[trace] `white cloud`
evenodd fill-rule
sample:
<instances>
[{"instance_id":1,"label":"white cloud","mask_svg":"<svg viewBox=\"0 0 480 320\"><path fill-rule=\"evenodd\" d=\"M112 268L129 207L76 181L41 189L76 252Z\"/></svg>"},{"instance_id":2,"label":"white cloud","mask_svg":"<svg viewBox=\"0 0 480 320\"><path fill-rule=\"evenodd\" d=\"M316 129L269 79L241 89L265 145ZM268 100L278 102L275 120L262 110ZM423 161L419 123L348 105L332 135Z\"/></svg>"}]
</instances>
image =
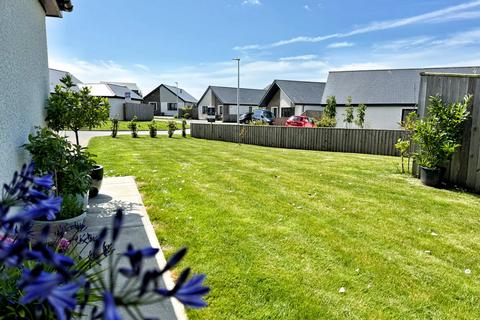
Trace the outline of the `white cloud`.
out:
<instances>
[{"instance_id":1,"label":"white cloud","mask_svg":"<svg viewBox=\"0 0 480 320\"><path fill-rule=\"evenodd\" d=\"M350 47L354 46L354 43L348 42L337 42L328 45L327 48L343 48Z\"/></svg>"},{"instance_id":2,"label":"white cloud","mask_svg":"<svg viewBox=\"0 0 480 320\"><path fill-rule=\"evenodd\" d=\"M472 13L471 9L478 7L480 7L480 0L476 0L438 10L423 14L405 18L378 22L373 22L364 27L356 28L346 33L337 33L313 37L307 36L301 36L264 45L257 44L242 46L238 46L233 49L238 50L266 49L297 43L314 43L336 38L346 38L356 35L385 30L423 23L439 23L451 20L448 19L463 20L477 18L480 14Z\"/></svg>"},{"instance_id":3,"label":"white cloud","mask_svg":"<svg viewBox=\"0 0 480 320\"><path fill-rule=\"evenodd\" d=\"M150 71L150 68L148 66L141 64L134 64L134 66L145 71Z\"/></svg>"},{"instance_id":4,"label":"white cloud","mask_svg":"<svg viewBox=\"0 0 480 320\"><path fill-rule=\"evenodd\" d=\"M261 5L261 4L260 0L244 0L242 3L242 5Z\"/></svg>"},{"instance_id":5,"label":"white cloud","mask_svg":"<svg viewBox=\"0 0 480 320\"><path fill-rule=\"evenodd\" d=\"M313 60L319 57L316 55L310 54L308 55L304 55L288 57L284 57L279 59L279 61L300 61Z\"/></svg>"},{"instance_id":6,"label":"white cloud","mask_svg":"<svg viewBox=\"0 0 480 320\"><path fill-rule=\"evenodd\" d=\"M312 10L308 4L305 4L303 7L304 9L308 11L312 11Z\"/></svg>"}]
</instances>

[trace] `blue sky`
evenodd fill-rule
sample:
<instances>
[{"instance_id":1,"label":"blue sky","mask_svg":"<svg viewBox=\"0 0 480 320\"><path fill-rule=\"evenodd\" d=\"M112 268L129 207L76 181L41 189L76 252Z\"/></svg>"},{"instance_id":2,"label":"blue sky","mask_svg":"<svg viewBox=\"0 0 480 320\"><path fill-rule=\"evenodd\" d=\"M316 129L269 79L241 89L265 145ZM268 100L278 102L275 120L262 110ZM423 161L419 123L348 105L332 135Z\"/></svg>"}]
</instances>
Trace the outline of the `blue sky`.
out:
<instances>
[{"instance_id":1,"label":"blue sky","mask_svg":"<svg viewBox=\"0 0 480 320\"><path fill-rule=\"evenodd\" d=\"M275 79L326 81L329 70L472 65L480 65L480 1L432 0L198 0L74 0L75 10L60 19L48 18L47 25L50 66L71 72L84 82L113 81L137 82L145 93L162 83L172 84L176 81L198 98L208 85L236 86L236 65L231 59L239 56L242 60L242 87L263 88Z\"/></svg>"}]
</instances>

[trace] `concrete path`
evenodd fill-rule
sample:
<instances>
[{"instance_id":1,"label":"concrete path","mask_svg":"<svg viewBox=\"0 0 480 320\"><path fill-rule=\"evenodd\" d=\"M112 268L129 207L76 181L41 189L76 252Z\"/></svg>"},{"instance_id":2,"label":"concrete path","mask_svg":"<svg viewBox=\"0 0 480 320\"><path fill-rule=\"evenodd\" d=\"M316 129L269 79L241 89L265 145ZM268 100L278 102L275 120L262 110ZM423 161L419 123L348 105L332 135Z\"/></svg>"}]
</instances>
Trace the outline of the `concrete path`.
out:
<instances>
[{"instance_id":1,"label":"concrete path","mask_svg":"<svg viewBox=\"0 0 480 320\"><path fill-rule=\"evenodd\" d=\"M112 218L119 207L124 208L125 212L124 225L119 240L116 245L117 252L122 253L126 248L128 243L132 243L135 248L141 248L148 247L161 248L153 227L145 208L140 194L135 183L134 177L113 177L104 179L100 194L89 202L89 209L85 224L89 227L88 231L93 233L98 232L105 226L111 229L112 223ZM145 317L151 317L166 320L186 320L187 318L183 305L174 299L168 299L159 304L142 307L141 310ZM160 269L167 263L161 250L154 259L145 260L144 270L155 268ZM163 276L160 286L168 288L173 288L174 284L170 273L168 272ZM121 288L125 280L125 277L119 277L115 287ZM124 263L128 264L125 258Z\"/></svg>"},{"instance_id":2,"label":"concrete path","mask_svg":"<svg viewBox=\"0 0 480 320\"><path fill-rule=\"evenodd\" d=\"M93 137L106 136L110 136L112 132L108 131L79 131L79 142L82 147L87 147L89 142ZM74 133L70 131L62 132L68 138L71 143L76 143ZM129 135L132 133L129 131L119 131L117 135ZM139 131L139 135L145 136L149 136L149 131ZM158 135L168 135L168 131L158 131ZM181 135L182 131L180 130L175 131L175 135ZM190 129L187 129L185 133L190 134Z\"/></svg>"}]
</instances>

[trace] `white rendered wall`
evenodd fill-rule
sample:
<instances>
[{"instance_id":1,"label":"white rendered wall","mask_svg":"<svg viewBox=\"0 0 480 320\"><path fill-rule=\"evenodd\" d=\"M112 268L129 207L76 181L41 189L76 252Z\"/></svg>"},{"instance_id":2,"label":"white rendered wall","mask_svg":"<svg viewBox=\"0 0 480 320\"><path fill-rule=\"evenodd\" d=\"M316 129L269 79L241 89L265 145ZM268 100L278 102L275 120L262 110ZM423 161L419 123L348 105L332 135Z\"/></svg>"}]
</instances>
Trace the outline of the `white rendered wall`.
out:
<instances>
[{"instance_id":1,"label":"white rendered wall","mask_svg":"<svg viewBox=\"0 0 480 320\"><path fill-rule=\"evenodd\" d=\"M10 180L14 170L19 169L23 163L29 161L28 153L20 147L27 142L28 134L34 132L34 127L44 124L44 110L49 91L49 79L45 17L45 13L38 0L0 0L0 152L0 185Z\"/></svg>"},{"instance_id":2,"label":"white rendered wall","mask_svg":"<svg viewBox=\"0 0 480 320\"><path fill-rule=\"evenodd\" d=\"M397 130L401 129L399 123L401 122L402 112L403 109L412 109L408 107L396 106L375 106L369 107L367 106L365 119L365 123L364 128L369 129L392 129ZM337 107L337 114L336 119L338 128L345 128L346 124L344 123L345 115L345 107ZM354 115L356 119L356 108L354 108ZM351 128L356 128L356 126L352 124Z\"/></svg>"}]
</instances>

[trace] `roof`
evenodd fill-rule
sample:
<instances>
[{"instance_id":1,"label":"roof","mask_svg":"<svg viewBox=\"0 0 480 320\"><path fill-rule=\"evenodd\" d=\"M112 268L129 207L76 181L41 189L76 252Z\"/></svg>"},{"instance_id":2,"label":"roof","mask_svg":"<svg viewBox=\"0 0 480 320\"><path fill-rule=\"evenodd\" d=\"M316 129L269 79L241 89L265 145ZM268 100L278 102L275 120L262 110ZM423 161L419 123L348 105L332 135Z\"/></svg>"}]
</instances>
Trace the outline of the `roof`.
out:
<instances>
[{"instance_id":1,"label":"roof","mask_svg":"<svg viewBox=\"0 0 480 320\"><path fill-rule=\"evenodd\" d=\"M198 102L196 98L195 98L186 91L184 89L180 88L177 89L177 87L163 84L163 86L173 93L173 94L177 95L177 91L178 93L178 97L185 102L189 102L196 103Z\"/></svg>"},{"instance_id":2,"label":"roof","mask_svg":"<svg viewBox=\"0 0 480 320\"><path fill-rule=\"evenodd\" d=\"M206 93L211 89L215 96L219 99L222 104L227 105L237 105L237 88L233 87L209 86L204 94L200 100L202 100ZM260 105L261 100L264 95L266 91L261 89L240 88L239 99L239 104L244 105L256 106Z\"/></svg>"},{"instance_id":3,"label":"roof","mask_svg":"<svg viewBox=\"0 0 480 320\"><path fill-rule=\"evenodd\" d=\"M109 83L87 83L85 84L80 84L79 87L81 88L85 87L89 87L91 91L91 96L97 96L111 98L120 98L124 99L127 92L130 92L130 96L132 100L143 100L140 96L125 86L116 85Z\"/></svg>"},{"instance_id":4,"label":"roof","mask_svg":"<svg viewBox=\"0 0 480 320\"><path fill-rule=\"evenodd\" d=\"M148 98L152 93L159 91L162 86L166 88L168 90L172 92L172 94L176 95L177 97L177 91L178 91L178 98L185 102L197 103L198 102L196 98L189 94L185 89L179 88L177 89L177 87L164 84L161 84L145 96L144 98Z\"/></svg>"},{"instance_id":5,"label":"roof","mask_svg":"<svg viewBox=\"0 0 480 320\"><path fill-rule=\"evenodd\" d=\"M60 84L61 84L60 80L67 75L69 75L72 77L72 81L75 85L82 84L80 80L70 73L69 72L50 68L49 71L49 75L50 93L56 92L55 91L55 87Z\"/></svg>"},{"instance_id":6,"label":"roof","mask_svg":"<svg viewBox=\"0 0 480 320\"><path fill-rule=\"evenodd\" d=\"M136 83L124 82L115 82L105 81L101 81L101 83L113 84L114 85L125 86L131 90L134 91L142 92L141 91Z\"/></svg>"},{"instance_id":7,"label":"roof","mask_svg":"<svg viewBox=\"0 0 480 320\"><path fill-rule=\"evenodd\" d=\"M415 105L418 101L420 82L420 73L425 72L430 72L470 74L480 73L480 67L440 67L438 68L398 69L376 70L340 71L333 71L329 73L327 83L322 100L322 104L326 104L326 101L329 96L335 96L338 104L342 105L346 103L348 97L351 96L353 105L363 103L369 105Z\"/></svg>"},{"instance_id":8,"label":"roof","mask_svg":"<svg viewBox=\"0 0 480 320\"><path fill-rule=\"evenodd\" d=\"M261 105L266 106L276 93L278 89L281 89L289 98L294 104L311 105L320 105L325 87L325 82L298 81L288 80L275 80L269 87L265 95L262 99Z\"/></svg>"},{"instance_id":9,"label":"roof","mask_svg":"<svg viewBox=\"0 0 480 320\"><path fill-rule=\"evenodd\" d=\"M73 10L73 6L71 2L71 0L39 0L39 1L42 5L45 11L47 16L54 17L62 17L61 11L70 12Z\"/></svg>"}]
</instances>

